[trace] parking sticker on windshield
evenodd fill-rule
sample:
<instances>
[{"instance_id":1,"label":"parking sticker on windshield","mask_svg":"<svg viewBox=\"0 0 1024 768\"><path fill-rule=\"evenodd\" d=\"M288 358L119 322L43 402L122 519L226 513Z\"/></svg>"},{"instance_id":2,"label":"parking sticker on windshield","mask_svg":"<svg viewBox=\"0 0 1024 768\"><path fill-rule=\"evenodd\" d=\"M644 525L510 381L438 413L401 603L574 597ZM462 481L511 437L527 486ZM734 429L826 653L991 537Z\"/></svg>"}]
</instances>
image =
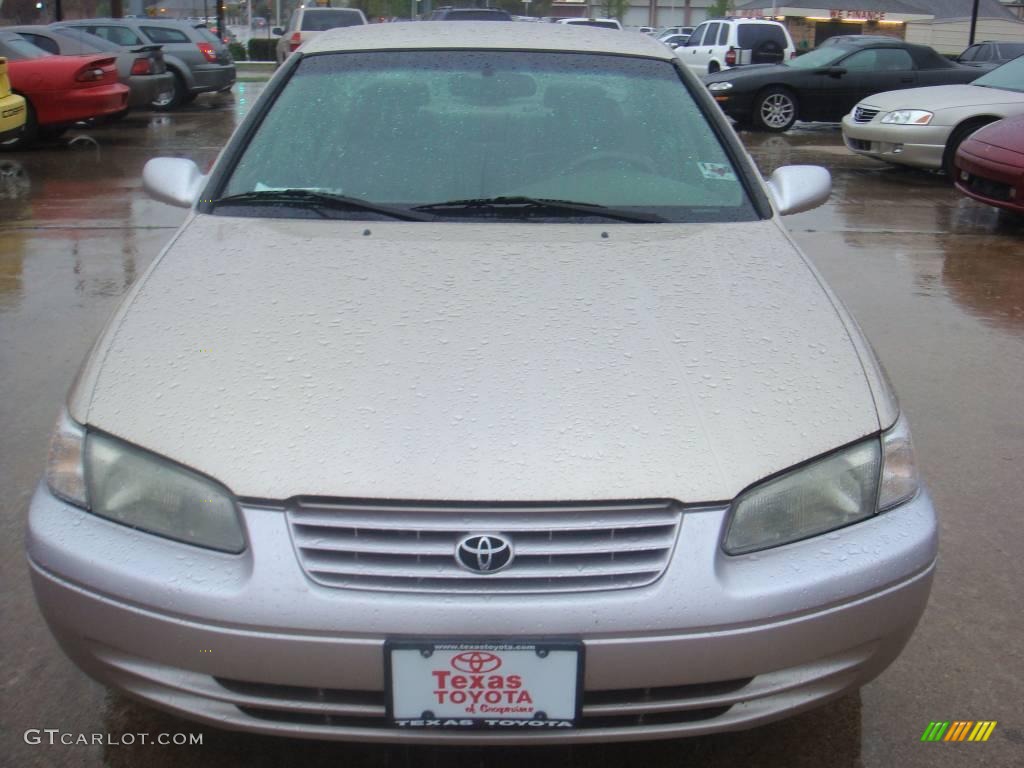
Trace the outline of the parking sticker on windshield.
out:
<instances>
[{"instance_id":1,"label":"parking sticker on windshield","mask_svg":"<svg viewBox=\"0 0 1024 768\"><path fill-rule=\"evenodd\" d=\"M698 165L704 178L731 181L736 181L736 177L730 166L720 163L698 162Z\"/></svg>"}]
</instances>

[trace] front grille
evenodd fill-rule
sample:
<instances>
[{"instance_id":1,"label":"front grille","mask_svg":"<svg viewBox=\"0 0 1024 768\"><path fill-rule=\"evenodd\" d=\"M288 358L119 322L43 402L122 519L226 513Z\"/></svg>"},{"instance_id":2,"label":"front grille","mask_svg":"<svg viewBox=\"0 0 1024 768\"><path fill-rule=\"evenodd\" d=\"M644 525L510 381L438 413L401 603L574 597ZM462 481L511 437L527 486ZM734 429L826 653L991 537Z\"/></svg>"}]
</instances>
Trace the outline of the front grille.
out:
<instances>
[{"instance_id":1,"label":"front grille","mask_svg":"<svg viewBox=\"0 0 1024 768\"><path fill-rule=\"evenodd\" d=\"M728 712L736 696L752 682L752 678L671 687L584 692L581 718L577 726L581 729L619 727L694 722L716 718ZM329 726L383 729L394 727L386 717L384 692L323 689L253 683L217 678L216 682L233 693L243 695L248 703L235 703L239 710L254 718L279 722Z\"/></svg>"},{"instance_id":2,"label":"front grille","mask_svg":"<svg viewBox=\"0 0 1024 768\"><path fill-rule=\"evenodd\" d=\"M881 110L865 107L857 106L854 111L853 120L858 123L867 123L872 121L878 114Z\"/></svg>"},{"instance_id":3,"label":"front grille","mask_svg":"<svg viewBox=\"0 0 1024 768\"><path fill-rule=\"evenodd\" d=\"M659 578L667 566L682 517L679 503L667 500L612 503L558 504L431 504L411 502L332 502L302 499L289 507L287 516L298 558L306 574L315 582L330 587L394 591L480 593L525 593L617 589L644 586ZM469 534L500 534L510 541L516 557L506 569L490 574L477 574L458 566L454 556L459 541Z\"/></svg>"},{"instance_id":4,"label":"front grille","mask_svg":"<svg viewBox=\"0 0 1024 768\"><path fill-rule=\"evenodd\" d=\"M970 175L964 185L971 191L980 196L990 199L999 201L1008 202L1012 200L1012 186L1007 184L974 175Z\"/></svg>"}]
</instances>

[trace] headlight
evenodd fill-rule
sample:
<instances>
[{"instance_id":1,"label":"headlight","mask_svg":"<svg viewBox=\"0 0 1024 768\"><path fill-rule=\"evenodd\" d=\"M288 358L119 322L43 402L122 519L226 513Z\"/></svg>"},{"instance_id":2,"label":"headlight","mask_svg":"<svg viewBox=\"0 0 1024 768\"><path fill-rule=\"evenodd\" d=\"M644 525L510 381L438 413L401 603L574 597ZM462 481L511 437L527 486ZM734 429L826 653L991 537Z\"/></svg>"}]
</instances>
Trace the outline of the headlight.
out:
<instances>
[{"instance_id":1,"label":"headlight","mask_svg":"<svg viewBox=\"0 0 1024 768\"><path fill-rule=\"evenodd\" d=\"M717 82L709 85L708 90L712 92L725 91L733 88L733 84L730 82Z\"/></svg>"},{"instance_id":2,"label":"headlight","mask_svg":"<svg viewBox=\"0 0 1024 768\"><path fill-rule=\"evenodd\" d=\"M781 545L823 533L875 515L881 456L879 440L875 437L769 481L743 494L734 504L731 521L725 544L726 551L731 554L742 554Z\"/></svg>"},{"instance_id":3,"label":"headlight","mask_svg":"<svg viewBox=\"0 0 1024 768\"><path fill-rule=\"evenodd\" d=\"M90 433L86 441L85 459L88 496L92 513L123 524L190 544L235 553L244 550L244 541L234 501L228 491L211 480L159 457L107 436Z\"/></svg>"},{"instance_id":4,"label":"headlight","mask_svg":"<svg viewBox=\"0 0 1024 768\"><path fill-rule=\"evenodd\" d=\"M86 431L65 413L59 421L52 440L46 470L46 481L51 491L57 496L97 515L128 526L194 545L234 553L242 551L245 545L235 501L228 491L214 481L176 464L111 437Z\"/></svg>"},{"instance_id":5,"label":"headlight","mask_svg":"<svg viewBox=\"0 0 1024 768\"><path fill-rule=\"evenodd\" d=\"M871 517L912 498L919 491L919 481L914 461L910 434L905 419L901 416L892 428L878 437L871 438L777 477L747 491L734 502L724 548L729 554L738 555L782 545L834 530Z\"/></svg>"},{"instance_id":6,"label":"headlight","mask_svg":"<svg viewBox=\"0 0 1024 768\"><path fill-rule=\"evenodd\" d=\"M882 119L880 123L889 124L928 125L934 116L933 113L922 110L898 110L887 113Z\"/></svg>"}]
</instances>

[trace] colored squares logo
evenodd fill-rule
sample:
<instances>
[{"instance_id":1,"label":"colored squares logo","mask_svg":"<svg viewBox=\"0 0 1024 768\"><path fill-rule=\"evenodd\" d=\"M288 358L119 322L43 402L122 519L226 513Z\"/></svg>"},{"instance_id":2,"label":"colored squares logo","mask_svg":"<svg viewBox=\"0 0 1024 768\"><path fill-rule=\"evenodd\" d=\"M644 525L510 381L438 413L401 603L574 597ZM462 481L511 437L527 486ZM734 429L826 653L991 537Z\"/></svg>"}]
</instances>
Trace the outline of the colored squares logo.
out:
<instances>
[{"instance_id":1,"label":"colored squares logo","mask_svg":"<svg viewBox=\"0 0 1024 768\"><path fill-rule=\"evenodd\" d=\"M921 737L921 741L928 742L944 741L949 742L980 742L987 741L993 732L998 721L931 721Z\"/></svg>"}]
</instances>

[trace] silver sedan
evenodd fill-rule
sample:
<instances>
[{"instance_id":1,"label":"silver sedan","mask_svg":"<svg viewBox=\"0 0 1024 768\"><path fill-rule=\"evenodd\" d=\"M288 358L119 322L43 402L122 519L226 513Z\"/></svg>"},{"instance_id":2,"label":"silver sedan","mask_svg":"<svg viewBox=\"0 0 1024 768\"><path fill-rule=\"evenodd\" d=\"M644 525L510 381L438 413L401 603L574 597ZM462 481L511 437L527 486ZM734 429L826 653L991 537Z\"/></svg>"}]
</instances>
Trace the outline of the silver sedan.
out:
<instances>
[{"instance_id":1,"label":"silver sedan","mask_svg":"<svg viewBox=\"0 0 1024 768\"><path fill-rule=\"evenodd\" d=\"M853 152L890 163L930 170L942 170L952 177L957 149L964 140L981 127L1006 117L1024 114L1024 56L996 68L969 84L937 86L879 93L862 101L841 121L845 145Z\"/></svg>"},{"instance_id":2,"label":"silver sedan","mask_svg":"<svg viewBox=\"0 0 1024 768\"><path fill-rule=\"evenodd\" d=\"M763 181L708 92L657 40L569 25L443 23L366 26L326 32L288 59L206 176L187 159L151 159L143 183L157 199L191 208L185 223L121 305L84 363L58 422L45 475L31 503L27 545L33 585L43 614L69 657L95 678L161 708L225 728L326 739L482 744L650 739L742 729L816 706L868 682L897 658L926 607L937 557L937 517L915 469L909 429L883 373L856 324L787 234L779 216L812 208L828 198L830 179L821 167L787 167Z\"/></svg>"}]
</instances>

